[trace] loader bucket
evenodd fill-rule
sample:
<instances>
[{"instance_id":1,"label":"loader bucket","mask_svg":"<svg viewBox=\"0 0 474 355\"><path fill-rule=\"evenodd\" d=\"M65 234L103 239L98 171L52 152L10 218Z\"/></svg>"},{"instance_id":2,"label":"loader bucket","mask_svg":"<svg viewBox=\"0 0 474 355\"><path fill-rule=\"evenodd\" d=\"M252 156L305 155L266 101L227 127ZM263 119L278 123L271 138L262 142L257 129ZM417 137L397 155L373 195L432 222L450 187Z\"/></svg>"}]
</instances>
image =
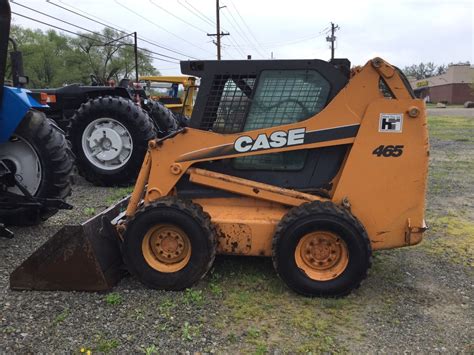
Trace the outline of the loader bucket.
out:
<instances>
[{"instance_id":1,"label":"loader bucket","mask_svg":"<svg viewBox=\"0 0 474 355\"><path fill-rule=\"evenodd\" d=\"M110 289L119 281L123 274L122 261L118 234L112 220L127 206L129 196L111 207L80 225L69 225L62 228L14 270L10 276L10 289L15 290L28 290L103 291Z\"/></svg>"}]
</instances>

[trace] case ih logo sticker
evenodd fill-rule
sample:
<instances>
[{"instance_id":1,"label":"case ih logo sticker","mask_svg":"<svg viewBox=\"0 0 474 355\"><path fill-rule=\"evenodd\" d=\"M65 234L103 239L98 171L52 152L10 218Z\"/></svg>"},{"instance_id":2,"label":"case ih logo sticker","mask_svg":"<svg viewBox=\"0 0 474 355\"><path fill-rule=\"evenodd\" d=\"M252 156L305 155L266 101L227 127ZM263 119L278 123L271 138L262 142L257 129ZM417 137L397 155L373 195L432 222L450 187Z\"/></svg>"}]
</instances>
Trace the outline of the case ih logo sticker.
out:
<instances>
[{"instance_id":1,"label":"case ih logo sticker","mask_svg":"<svg viewBox=\"0 0 474 355\"><path fill-rule=\"evenodd\" d=\"M302 144L304 143L305 132L305 128L298 128L287 131L289 132L281 131L275 131L268 136L263 133L258 135L255 140L248 136L242 136L236 139L234 146L235 151L241 153L260 150L264 149L277 148Z\"/></svg>"},{"instance_id":2,"label":"case ih logo sticker","mask_svg":"<svg viewBox=\"0 0 474 355\"><path fill-rule=\"evenodd\" d=\"M380 114L379 132L383 132L400 133L402 132L403 116L403 114Z\"/></svg>"}]
</instances>

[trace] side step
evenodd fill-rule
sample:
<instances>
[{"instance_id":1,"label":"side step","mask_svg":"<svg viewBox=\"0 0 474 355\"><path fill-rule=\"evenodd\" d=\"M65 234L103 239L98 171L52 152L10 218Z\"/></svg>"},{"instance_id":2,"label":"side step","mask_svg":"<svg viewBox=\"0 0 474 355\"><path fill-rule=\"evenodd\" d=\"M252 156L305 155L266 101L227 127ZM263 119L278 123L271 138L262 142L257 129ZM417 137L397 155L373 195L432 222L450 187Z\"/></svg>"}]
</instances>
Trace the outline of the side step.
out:
<instances>
[{"instance_id":1,"label":"side step","mask_svg":"<svg viewBox=\"0 0 474 355\"><path fill-rule=\"evenodd\" d=\"M118 203L80 225L65 226L31 255L10 274L10 289L15 290L26 290L105 291L111 289L123 276L122 262L119 236L114 225L119 215L127 206L130 197L126 197Z\"/></svg>"}]
</instances>

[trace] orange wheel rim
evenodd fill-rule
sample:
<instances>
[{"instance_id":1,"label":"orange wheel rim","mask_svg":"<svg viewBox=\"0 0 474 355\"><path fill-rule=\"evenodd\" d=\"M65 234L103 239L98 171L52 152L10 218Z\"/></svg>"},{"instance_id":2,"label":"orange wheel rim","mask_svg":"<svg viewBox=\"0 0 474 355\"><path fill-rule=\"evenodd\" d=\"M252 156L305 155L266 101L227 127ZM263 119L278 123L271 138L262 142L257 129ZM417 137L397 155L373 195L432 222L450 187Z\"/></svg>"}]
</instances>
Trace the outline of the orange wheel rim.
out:
<instances>
[{"instance_id":1,"label":"orange wheel rim","mask_svg":"<svg viewBox=\"0 0 474 355\"><path fill-rule=\"evenodd\" d=\"M327 281L337 278L347 267L349 259L348 249L346 243L338 236L331 232L323 231L320 231L307 234L300 239L295 251L295 260L298 267L311 279L317 281Z\"/></svg>"},{"instance_id":2,"label":"orange wheel rim","mask_svg":"<svg viewBox=\"0 0 474 355\"><path fill-rule=\"evenodd\" d=\"M180 228L176 226L167 224L159 224L149 229L142 242L142 253L148 265L154 269L161 272L168 273L176 272L182 269L188 264L191 254L191 243L186 233Z\"/></svg>"}]
</instances>

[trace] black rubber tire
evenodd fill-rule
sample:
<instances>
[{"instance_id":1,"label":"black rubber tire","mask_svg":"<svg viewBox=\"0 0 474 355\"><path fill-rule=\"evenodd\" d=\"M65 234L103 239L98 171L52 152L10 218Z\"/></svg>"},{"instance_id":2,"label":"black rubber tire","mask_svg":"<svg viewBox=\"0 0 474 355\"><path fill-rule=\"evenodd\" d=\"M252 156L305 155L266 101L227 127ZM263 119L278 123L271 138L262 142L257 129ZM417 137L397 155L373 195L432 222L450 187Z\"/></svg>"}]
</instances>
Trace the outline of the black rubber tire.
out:
<instances>
[{"instance_id":1,"label":"black rubber tire","mask_svg":"<svg viewBox=\"0 0 474 355\"><path fill-rule=\"evenodd\" d=\"M132 184L135 180L141 167L146 152L148 148L148 141L156 137L156 131L150 118L145 111L135 105L133 101L120 97L105 96L89 100L87 103L82 104L72 117L68 132L68 137L72 144L72 148L76 158L76 163L80 175L95 185L102 186L126 186ZM133 151L127 163L117 169L109 170L102 169L92 164L87 158L82 148L82 135L88 124L95 120L104 117L111 118L116 120L126 127L130 134L133 142Z\"/></svg>"},{"instance_id":2,"label":"black rubber tire","mask_svg":"<svg viewBox=\"0 0 474 355\"><path fill-rule=\"evenodd\" d=\"M371 265L372 252L370 242L364 227L356 218L345 209L341 208L330 202L315 201L292 208L278 224L273 240L272 249L272 255L274 267L281 279L294 291L306 296L339 297L347 295L354 289L358 288L363 279L367 277L368 270ZM348 248L349 260L346 268L337 278L327 281L316 281L308 277L297 265L295 259L295 250L299 241L304 235L319 230L333 232L343 239Z\"/></svg>"},{"instance_id":3,"label":"black rubber tire","mask_svg":"<svg viewBox=\"0 0 474 355\"><path fill-rule=\"evenodd\" d=\"M190 287L204 277L211 267L214 261L216 252L216 230L210 220L210 216L198 205L192 202L173 197L166 197L140 208L133 217L126 224L126 230L122 247L122 254L124 262L129 272L136 277L145 285L153 289L182 290ZM160 222L176 225L188 235L191 245L191 254L188 264L182 269L176 272L164 273L156 270L148 265L142 253L142 241L149 229Z\"/></svg>"},{"instance_id":4,"label":"black rubber tire","mask_svg":"<svg viewBox=\"0 0 474 355\"><path fill-rule=\"evenodd\" d=\"M64 199L71 195L71 182L70 175L73 169L73 156L69 149L64 133L57 127L53 121L48 119L44 113L34 110L30 110L15 131L15 136L18 136L25 140L32 146L39 158L42 173L40 185L33 197ZM9 225L34 225L54 215L59 210L50 208L24 207L19 208L5 209L0 209L0 222Z\"/></svg>"},{"instance_id":5,"label":"black rubber tire","mask_svg":"<svg viewBox=\"0 0 474 355\"><path fill-rule=\"evenodd\" d=\"M180 128L184 127L188 127L189 125L189 118L185 115L181 113L173 113L176 120Z\"/></svg>"},{"instance_id":6,"label":"black rubber tire","mask_svg":"<svg viewBox=\"0 0 474 355\"><path fill-rule=\"evenodd\" d=\"M162 104L156 101L150 100L148 104L148 111L150 116L153 120L156 126L158 127L159 135L165 136L175 131L179 128L179 124L172 111L170 110Z\"/></svg>"}]
</instances>

